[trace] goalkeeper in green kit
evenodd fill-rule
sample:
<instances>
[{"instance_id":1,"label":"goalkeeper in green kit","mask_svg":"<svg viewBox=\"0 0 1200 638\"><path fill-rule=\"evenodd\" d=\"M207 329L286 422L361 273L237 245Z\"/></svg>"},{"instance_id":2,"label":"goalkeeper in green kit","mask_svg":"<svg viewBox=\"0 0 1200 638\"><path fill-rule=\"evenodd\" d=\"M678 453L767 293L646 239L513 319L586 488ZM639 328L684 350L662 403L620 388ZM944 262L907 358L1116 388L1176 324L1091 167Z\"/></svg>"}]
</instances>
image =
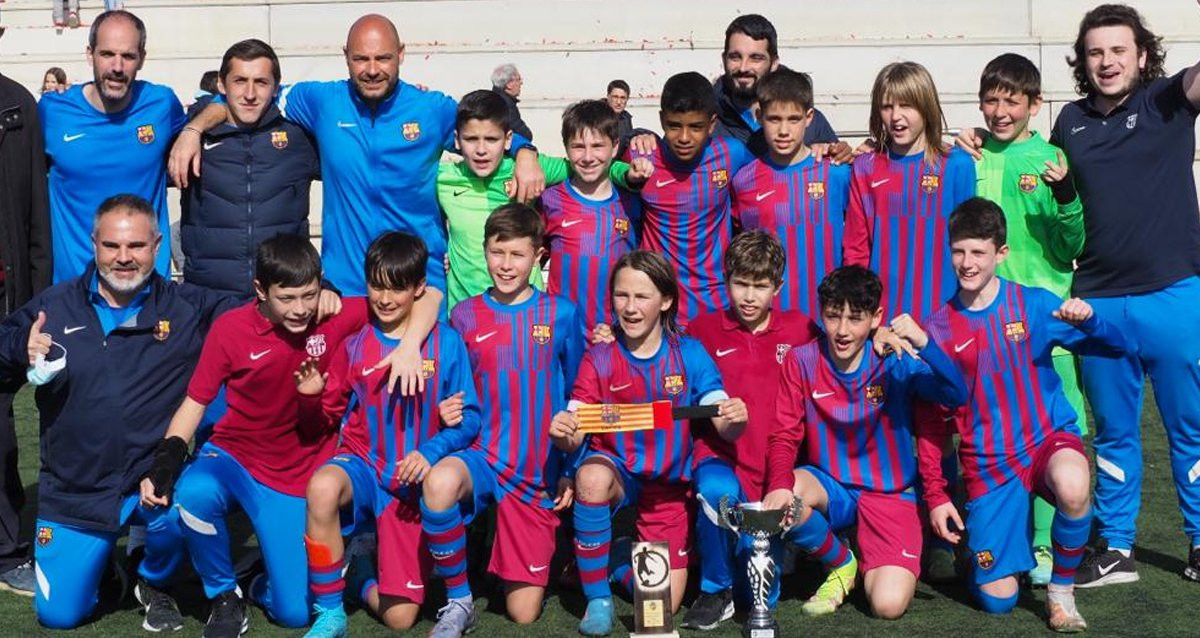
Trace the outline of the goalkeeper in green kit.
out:
<instances>
[{"instance_id":1,"label":"goalkeeper in green kit","mask_svg":"<svg viewBox=\"0 0 1200 638\"><path fill-rule=\"evenodd\" d=\"M978 195L998 203L1004 211L1008 226L1009 258L998 267L998 275L1020 284L1047 289L1062 298L1069 297L1073 273L1073 260L1082 252L1085 236L1082 207L1062 152L1028 127L1042 105L1039 70L1029 59L1009 52L990 61L982 72L979 95L981 108L988 130L976 168ZM1050 530L1054 509L1048 502L1036 497L1034 512L1034 553L1037 563L1029 575L1033 585L1045 586L1051 578L1052 560ZM1079 417L1079 427L1087 434L1083 398L1075 357L1064 349L1055 350L1053 365L1062 380L1064 393Z\"/></svg>"}]
</instances>

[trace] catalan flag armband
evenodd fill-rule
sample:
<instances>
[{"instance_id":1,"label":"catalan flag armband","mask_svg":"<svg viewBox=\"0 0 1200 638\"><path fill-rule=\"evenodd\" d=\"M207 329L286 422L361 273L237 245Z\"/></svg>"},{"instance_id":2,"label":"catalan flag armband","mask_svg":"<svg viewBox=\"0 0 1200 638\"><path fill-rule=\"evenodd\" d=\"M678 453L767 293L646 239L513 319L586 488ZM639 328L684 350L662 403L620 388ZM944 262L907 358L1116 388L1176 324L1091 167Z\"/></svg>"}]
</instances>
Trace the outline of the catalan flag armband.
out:
<instances>
[{"instance_id":1,"label":"catalan flag armband","mask_svg":"<svg viewBox=\"0 0 1200 638\"><path fill-rule=\"evenodd\" d=\"M659 400L649 403L602 404L585 404L578 406L576 413L580 422L580 432L587 434L636 431L670 427L674 420L712 418L720 415L717 405L675 407L668 400Z\"/></svg>"}]
</instances>

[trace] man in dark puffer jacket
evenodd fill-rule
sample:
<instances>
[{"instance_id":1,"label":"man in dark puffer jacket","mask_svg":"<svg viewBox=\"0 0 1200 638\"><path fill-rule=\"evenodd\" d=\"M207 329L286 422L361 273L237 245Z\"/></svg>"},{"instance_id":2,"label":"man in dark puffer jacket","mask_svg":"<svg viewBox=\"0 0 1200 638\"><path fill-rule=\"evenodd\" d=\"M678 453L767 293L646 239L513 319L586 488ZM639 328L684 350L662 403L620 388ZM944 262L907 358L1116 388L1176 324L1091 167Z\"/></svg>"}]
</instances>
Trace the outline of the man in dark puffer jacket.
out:
<instances>
[{"instance_id":1,"label":"man in dark puffer jacket","mask_svg":"<svg viewBox=\"0 0 1200 638\"><path fill-rule=\"evenodd\" d=\"M261 241L281 233L308 235L309 191L312 179L319 178L319 163L315 144L302 128L285 120L273 102L281 78L278 57L270 46L256 38L236 43L225 52L220 69L220 86L229 107L228 121L204 134L201 177L191 180L182 197L182 241L185 258L184 281L249 299L253 294L253 276L256 248ZM195 129L186 128L181 135L200 135Z\"/></svg>"}]
</instances>

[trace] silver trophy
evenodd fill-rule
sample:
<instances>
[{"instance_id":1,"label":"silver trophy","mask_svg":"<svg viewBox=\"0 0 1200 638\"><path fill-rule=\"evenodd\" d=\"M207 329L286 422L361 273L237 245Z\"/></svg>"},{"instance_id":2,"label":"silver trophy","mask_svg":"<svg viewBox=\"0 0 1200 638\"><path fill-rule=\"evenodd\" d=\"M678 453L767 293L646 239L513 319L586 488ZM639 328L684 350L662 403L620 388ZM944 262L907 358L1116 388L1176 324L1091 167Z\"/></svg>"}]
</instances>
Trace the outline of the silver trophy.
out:
<instances>
[{"instance_id":1,"label":"silver trophy","mask_svg":"<svg viewBox=\"0 0 1200 638\"><path fill-rule=\"evenodd\" d=\"M721 525L735 532L748 535L753 539L752 548L753 552L746 567L753 599L753 605L743 629L743 637L748 638L777 638L780 628L768 608L769 593L777 576L775 561L770 552L770 538L787 530L791 524L801 513L802 503L799 497L794 497L792 505L784 509L763 510L761 502L745 503L730 505L728 497L722 497L718 505L718 512Z\"/></svg>"}]
</instances>

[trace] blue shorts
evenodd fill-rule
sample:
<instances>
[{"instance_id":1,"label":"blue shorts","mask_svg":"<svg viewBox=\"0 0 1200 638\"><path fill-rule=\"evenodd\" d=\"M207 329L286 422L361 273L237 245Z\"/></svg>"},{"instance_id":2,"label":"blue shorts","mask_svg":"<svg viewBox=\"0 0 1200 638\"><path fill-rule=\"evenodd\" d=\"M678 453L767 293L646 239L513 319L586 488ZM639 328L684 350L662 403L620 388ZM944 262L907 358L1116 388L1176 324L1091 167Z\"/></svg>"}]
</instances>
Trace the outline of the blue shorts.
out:
<instances>
[{"instance_id":1,"label":"blue shorts","mask_svg":"<svg viewBox=\"0 0 1200 638\"><path fill-rule=\"evenodd\" d=\"M969 501L966 505L967 544L971 553L972 569L972 582L976 585L981 585L1030 570L1036 565L1031 549L1031 503L1030 492L1019 479L1012 479L983 495Z\"/></svg>"}]
</instances>

